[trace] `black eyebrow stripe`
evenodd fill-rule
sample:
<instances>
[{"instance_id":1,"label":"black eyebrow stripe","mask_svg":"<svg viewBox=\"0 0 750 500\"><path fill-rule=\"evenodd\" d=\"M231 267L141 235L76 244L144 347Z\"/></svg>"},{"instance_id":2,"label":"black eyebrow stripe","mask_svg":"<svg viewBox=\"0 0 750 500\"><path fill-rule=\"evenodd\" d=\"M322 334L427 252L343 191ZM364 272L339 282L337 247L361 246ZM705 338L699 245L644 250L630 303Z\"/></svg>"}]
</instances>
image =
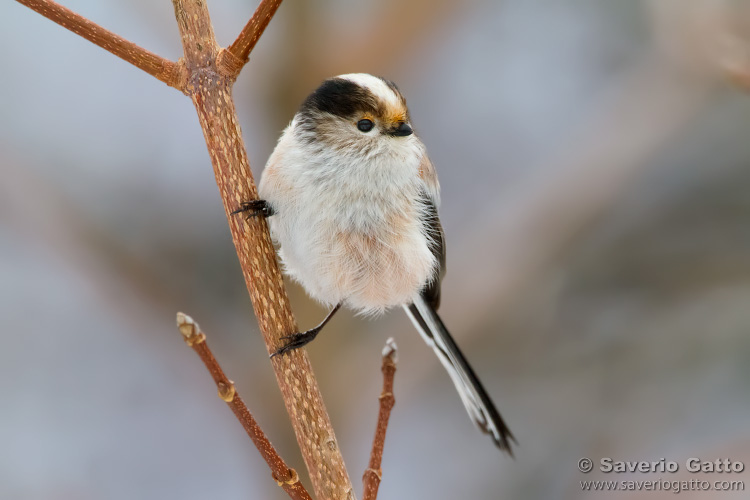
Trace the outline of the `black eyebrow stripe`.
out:
<instances>
[{"instance_id":1,"label":"black eyebrow stripe","mask_svg":"<svg viewBox=\"0 0 750 500\"><path fill-rule=\"evenodd\" d=\"M301 114L310 116L316 112L327 113L345 118L349 118L361 112L369 112L375 114L382 114L382 105L371 91L349 80L338 78L333 78L323 82L313 93L308 96L302 104L299 111Z\"/></svg>"}]
</instances>

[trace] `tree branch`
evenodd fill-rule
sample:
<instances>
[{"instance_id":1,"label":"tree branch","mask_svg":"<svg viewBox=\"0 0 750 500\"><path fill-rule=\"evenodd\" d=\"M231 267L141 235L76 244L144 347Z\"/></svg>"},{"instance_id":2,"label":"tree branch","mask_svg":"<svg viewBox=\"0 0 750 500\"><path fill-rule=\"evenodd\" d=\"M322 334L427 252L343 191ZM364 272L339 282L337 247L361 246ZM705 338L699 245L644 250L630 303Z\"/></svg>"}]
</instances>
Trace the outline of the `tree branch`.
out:
<instances>
[{"instance_id":1,"label":"tree branch","mask_svg":"<svg viewBox=\"0 0 750 500\"><path fill-rule=\"evenodd\" d=\"M82 16L50 0L15 0L54 22L99 46L148 73L170 86L182 91L184 87L186 74L182 65L163 58L105 29Z\"/></svg>"},{"instance_id":2,"label":"tree branch","mask_svg":"<svg viewBox=\"0 0 750 500\"><path fill-rule=\"evenodd\" d=\"M284 286L266 223L263 218L253 218L247 222L241 215L230 215L244 201L257 199L257 191L249 165L231 92L234 79L218 71L216 58L220 50L216 42L205 2L201 0L172 0L183 44L185 65L190 76L186 92L192 99L199 116L234 243L256 316L269 353L274 352L283 345L281 337L298 331ZM272 365L317 497L321 499L345 499L354 497L353 489L305 349L300 349L272 359Z\"/></svg>"},{"instance_id":3,"label":"tree branch","mask_svg":"<svg viewBox=\"0 0 750 500\"><path fill-rule=\"evenodd\" d=\"M312 500L309 494L299 480L298 474L283 461L260 427L235 389L232 381L228 379L206 343L206 337L196 322L189 316L182 313L177 313L177 325L187 345L191 347L199 356L212 376L218 388L219 397L225 401L241 424L270 468L274 479L281 488L294 500Z\"/></svg>"},{"instance_id":4,"label":"tree branch","mask_svg":"<svg viewBox=\"0 0 750 500\"><path fill-rule=\"evenodd\" d=\"M393 338L389 338L383 350L382 355L383 390L380 396L380 407L369 465L363 475L363 500L376 500L379 487L382 477L381 464L387 427L391 411L395 403L395 398L393 394L393 386L397 360L397 347Z\"/></svg>"},{"instance_id":5,"label":"tree branch","mask_svg":"<svg viewBox=\"0 0 750 500\"><path fill-rule=\"evenodd\" d=\"M241 31L237 38L227 49L220 52L218 63L219 69L227 75L236 78L244 65L248 62L250 53L254 47L281 3L282 0L262 0L251 18Z\"/></svg>"},{"instance_id":6,"label":"tree branch","mask_svg":"<svg viewBox=\"0 0 750 500\"><path fill-rule=\"evenodd\" d=\"M50 0L16 0L142 69L191 97L197 111L245 280L268 352L274 352L283 344L281 337L298 331L290 306L265 220L259 217L249 221L230 214L241 202L257 198L257 191L249 165L231 92L234 80L260 35L278 7L280 0L264 0L233 46L233 51L220 49L216 42L207 8L204 0L172 0L184 50L184 57L176 64L161 58L124 39ZM307 355L303 348L272 359L272 365L317 497L323 499L354 499L353 489ZM221 53L225 53L223 71L219 67ZM230 385L223 385L223 391L234 390ZM227 65L236 67L234 71L227 71Z\"/></svg>"}]
</instances>

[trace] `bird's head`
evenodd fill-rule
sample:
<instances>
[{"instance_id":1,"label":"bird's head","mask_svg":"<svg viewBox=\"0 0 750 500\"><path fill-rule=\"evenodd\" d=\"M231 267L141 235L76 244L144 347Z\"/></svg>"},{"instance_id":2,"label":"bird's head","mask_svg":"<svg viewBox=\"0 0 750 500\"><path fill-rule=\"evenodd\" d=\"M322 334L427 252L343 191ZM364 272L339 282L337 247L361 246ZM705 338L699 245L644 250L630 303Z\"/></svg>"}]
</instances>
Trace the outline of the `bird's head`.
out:
<instances>
[{"instance_id":1,"label":"bird's head","mask_svg":"<svg viewBox=\"0 0 750 500\"><path fill-rule=\"evenodd\" d=\"M364 73L342 75L326 80L311 94L306 98L296 116L299 132L304 140L321 146L352 153L356 151L365 155L390 151L395 153L401 150L411 149L417 140L414 136L405 99L393 82Z\"/></svg>"}]
</instances>

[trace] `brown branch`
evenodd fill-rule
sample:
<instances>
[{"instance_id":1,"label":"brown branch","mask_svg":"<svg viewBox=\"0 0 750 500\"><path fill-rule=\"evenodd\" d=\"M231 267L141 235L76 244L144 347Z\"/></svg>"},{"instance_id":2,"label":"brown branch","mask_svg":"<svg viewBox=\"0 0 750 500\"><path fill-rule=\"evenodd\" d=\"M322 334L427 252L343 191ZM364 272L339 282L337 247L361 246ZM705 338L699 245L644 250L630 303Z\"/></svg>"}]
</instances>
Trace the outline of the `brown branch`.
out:
<instances>
[{"instance_id":1,"label":"brown branch","mask_svg":"<svg viewBox=\"0 0 750 500\"><path fill-rule=\"evenodd\" d=\"M383 390L380 396L380 407L369 465L363 475L363 500L376 500L382 476L381 464L387 428L391 411L395 403L395 398L393 392L393 386L397 360L397 347L393 339L389 337L383 350L382 357Z\"/></svg>"},{"instance_id":2,"label":"brown branch","mask_svg":"<svg viewBox=\"0 0 750 500\"><path fill-rule=\"evenodd\" d=\"M82 16L50 0L15 0L54 22L99 46L148 73L170 86L182 91L184 87L185 79L184 69L181 64L177 64L161 57L105 29Z\"/></svg>"},{"instance_id":3,"label":"brown branch","mask_svg":"<svg viewBox=\"0 0 750 500\"><path fill-rule=\"evenodd\" d=\"M217 386L219 397L226 402L270 468L274 479L281 488L294 500L312 500L309 494L299 480L298 474L283 461L250 412L241 397L236 391L232 381L228 379L224 372L206 343L206 337L196 322L189 316L182 313L177 313L177 325L187 345L191 347L199 356L212 376Z\"/></svg>"},{"instance_id":4,"label":"brown branch","mask_svg":"<svg viewBox=\"0 0 750 500\"><path fill-rule=\"evenodd\" d=\"M230 215L242 202L257 198L257 191L249 165L231 92L233 78L218 71L216 59L220 50L216 42L205 0L172 0L183 44L185 65L190 77L186 92L192 99L198 113L233 240L253 306L268 352L274 352L283 344L281 337L298 331L291 309L265 220L257 217L247 221L239 215ZM353 489L305 349L299 349L285 355L272 358L272 365L306 465L317 497L321 499L353 499Z\"/></svg>"},{"instance_id":5,"label":"brown branch","mask_svg":"<svg viewBox=\"0 0 750 500\"><path fill-rule=\"evenodd\" d=\"M249 55L280 5L282 0L262 0L251 18L241 31L237 38L226 50L222 50L219 55L218 66L227 76L236 77L249 59Z\"/></svg>"},{"instance_id":6,"label":"brown branch","mask_svg":"<svg viewBox=\"0 0 750 500\"><path fill-rule=\"evenodd\" d=\"M247 222L231 213L241 202L257 198L257 191L249 165L232 96L232 85L241 65L233 52L222 51L236 59L233 63L226 57L224 69L231 63L238 67L234 73L223 71L218 67L221 50L216 42L205 0L172 0L185 55L177 64L162 59L61 6L49 0L16 0L191 96L197 111L245 280L268 352L275 352L282 344L281 338L297 330L265 220L257 219ZM273 359L272 365L317 497L324 499L354 499L353 489L306 352L301 349ZM246 58L279 4L278 0L263 2L234 45L241 58Z\"/></svg>"}]
</instances>

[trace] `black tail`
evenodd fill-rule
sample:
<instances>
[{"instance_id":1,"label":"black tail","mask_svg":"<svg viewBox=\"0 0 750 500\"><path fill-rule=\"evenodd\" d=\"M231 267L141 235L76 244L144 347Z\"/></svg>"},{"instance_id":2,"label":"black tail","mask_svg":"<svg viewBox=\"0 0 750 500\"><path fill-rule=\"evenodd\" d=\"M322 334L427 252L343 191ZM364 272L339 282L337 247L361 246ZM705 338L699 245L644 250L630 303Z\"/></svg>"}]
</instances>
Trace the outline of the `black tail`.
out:
<instances>
[{"instance_id":1,"label":"black tail","mask_svg":"<svg viewBox=\"0 0 750 500\"><path fill-rule=\"evenodd\" d=\"M512 456L511 441L515 442L515 439L503 420L475 373L442 322L436 311L421 296L412 304L404 307L415 326L426 342L432 347L454 383L466 409L474 423L484 432L490 434L498 448L507 452Z\"/></svg>"}]
</instances>

